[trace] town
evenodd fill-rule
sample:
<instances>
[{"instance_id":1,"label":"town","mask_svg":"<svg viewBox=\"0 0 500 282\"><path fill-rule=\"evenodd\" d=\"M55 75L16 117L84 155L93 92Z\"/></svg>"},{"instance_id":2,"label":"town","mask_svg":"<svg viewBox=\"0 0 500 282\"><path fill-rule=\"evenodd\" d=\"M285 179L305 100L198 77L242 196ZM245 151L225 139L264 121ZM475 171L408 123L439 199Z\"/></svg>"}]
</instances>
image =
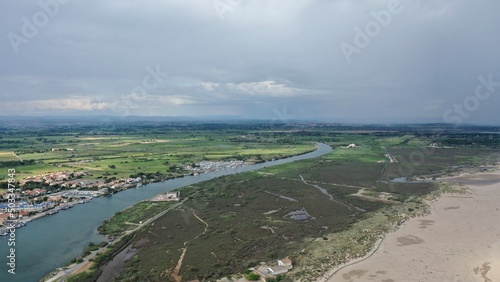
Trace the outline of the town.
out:
<instances>
[{"instance_id":1,"label":"town","mask_svg":"<svg viewBox=\"0 0 500 282\"><path fill-rule=\"evenodd\" d=\"M31 220L54 214L62 210L68 209L78 204L83 204L95 197L109 195L125 189L141 186L144 182L141 177L124 179L115 179L110 181L97 179L98 180L80 179L85 176L91 176L90 172L80 171L72 172L57 172L34 176L27 177L19 181L19 189L14 193L15 199L15 206L8 206L6 201L7 197L7 191L0 195L1 199L5 202L0 202L0 235L4 236L8 234L8 229L12 226L19 228L24 226ZM9 208L16 213L6 213Z\"/></svg>"}]
</instances>

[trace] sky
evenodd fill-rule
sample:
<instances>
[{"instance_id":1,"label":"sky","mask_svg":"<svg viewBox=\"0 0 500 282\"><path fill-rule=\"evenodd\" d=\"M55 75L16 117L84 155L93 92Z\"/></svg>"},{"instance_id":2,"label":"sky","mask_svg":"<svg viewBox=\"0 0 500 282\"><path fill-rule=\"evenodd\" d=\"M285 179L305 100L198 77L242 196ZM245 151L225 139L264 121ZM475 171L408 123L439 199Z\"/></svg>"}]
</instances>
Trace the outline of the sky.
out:
<instances>
[{"instance_id":1,"label":"sky","mask_svg":"<svg viewBox=\"0 0 500 282\"><path fill-rule=\"evenodd\" d=\"M43 0L29 1L1 0L0 8L0 115L57 116L73 115L156 116L219 116L276 120L323 120L341 122L387 123L398 122L437 122L485 124L499 124L500 78L500 1L490 0L469 1L463 0L297 0L140 0Z\"/></svg>"}]
</instances>

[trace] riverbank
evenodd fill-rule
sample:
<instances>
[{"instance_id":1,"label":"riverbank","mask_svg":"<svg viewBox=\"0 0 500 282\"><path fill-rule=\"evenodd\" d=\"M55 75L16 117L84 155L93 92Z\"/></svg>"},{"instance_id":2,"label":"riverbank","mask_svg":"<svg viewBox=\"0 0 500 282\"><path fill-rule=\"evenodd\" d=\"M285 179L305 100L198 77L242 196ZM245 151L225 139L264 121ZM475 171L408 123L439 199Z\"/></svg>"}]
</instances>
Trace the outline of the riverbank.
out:
<instances>
[{"instance_id":1,"label":"riverbank","mask_svg":"<svg viewBox=\"0 0 500 282\"><path fill-rule=\"evenodd\" d=\"M74 262L65 267L59 268L44 276L40 281L54 282L57 281L65 281L66 278L87 271L94 264L90 260L103 254L107 256L106 252L114 252L115 245L119 244L123 244L122 240L137 231L144 226L151 223L158 218L166 213L183 205L189 198L185 198L185 199L152 216L139 224L134 224L134 228L123 232L116 238L107 234L101 234L109 240L107 245L99 248L83 258L81 262ZM110 257L112 261L105 264L103 271L103 277L113 277L113 273L117 273L117 269L121 269L126 261L130 258L131 246L125 243L125 247L121 246L117 249L124 248L126 250L121 251L116 255ZM102 278L99 276L100 281L108 281Z\"/></svg>"},{"instance_id":2,"label":"riverbank","mask_svg":"<svg viewBox=\"0 0 500 282\"><path fill-rule=\"evenodd\" d=\"M342 268L337 268L330 271L320 281L390 281L394 282L403 281L465 281L469 282L478 281L500 281L500 228L496 223L500 215L498 200L500 193L500 171L494 172L470 174L462 174L457 177L438 179L444 182L456 182L468 185L466 194L444 194L430 205L430 215L410 219L394 232L387 235L371 256L357 262L351 262Z\"/></svg>"},{"instance_id":3,"label":"riverbank","mask_svg":"<svg viewBox=\"0 0 500 282\"><path fill-rule=\"evenodd\" d=\"M153 179L135 180L131 183L128 179L110 183L105 189L105 193L101 188L99 191L89 190L73 190L76 195L73 202L65 202L64 204L54 205L54 203L49 201L52 207L23 218L6 221L5 227L0 227L0 236L6 236L10 227L20 228L24 226L29 222L50 215L54 215L60 211L69 209L78 204L84 204L95 198L103 196L109 196L133 188L145 187L150 184L161 183L171 180L208 173L239 169L248 166L259 164L264 164L278 160L284 160L291 158L305 155L314 152L319 148L316 143L314 149L301 152L295 155L287 155L266 160L252 162L242 161L214 161L208 162L200 169L199 165L192 168L189 166L185 167L189 173L166 177ZM71 190L46 195L49 196L57 196L66 193L71 193ZM91 193L93 197L87 196L82 196L78 195L79 192ZM21 211L21 208L16 206L16 210Z\"/></svg>"}]
</instances>

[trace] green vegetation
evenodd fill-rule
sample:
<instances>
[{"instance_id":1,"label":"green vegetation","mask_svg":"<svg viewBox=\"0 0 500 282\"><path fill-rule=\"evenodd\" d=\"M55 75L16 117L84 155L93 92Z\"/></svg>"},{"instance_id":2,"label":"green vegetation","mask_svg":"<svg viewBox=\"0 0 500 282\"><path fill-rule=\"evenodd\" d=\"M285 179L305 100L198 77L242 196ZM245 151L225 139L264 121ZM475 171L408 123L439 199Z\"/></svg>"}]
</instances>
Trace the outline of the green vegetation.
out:
<instances>
[{"instance_id":1,"label":"green vegetation","mask_svg":"<svg viewBox=\"0 0 500 282\"><path fill-rule=\"evenodd\" d=\"M245 278L248 280L252 281L256 281L260 280L261 277L259 277L261 276L255 273L247 273L249 274L245 274Z\"/></svg>"},{"instance_id":2,"label":"green vegetation","mask_svg":"<svg viewBox=\"0 0 500 282\"><path fill-rule=\"evenodd\" d=\"M297 139L288 138L292 134L270 133L262 135L255 131L222 124L215 126L204 126L177 124L167 124L161 127L155 125L127 125L121 130L102 128L98 130L81 130L85 128L61 128L27 131L13 130L0 141L0 167L16 167L17 177L22 178L57 171L87 171L93 174L83 179L93 179L124 178L142 176L152 180L159 180L182 176L190 173L185 167L204 160L241 160L251 162L257 162L299 154L313 150L314 146L309 142Z\"/></svg>"},{"instance_id":3,"label":"green vegetation","mask_svg":"<svg viewBox=\"0 0 500 282\"><path fill-rule=\"evenodd\" d=\"M95 281L97 280L99 276L98 276L99 274L96 275L94 272L90 272L86 271L73 276L68 277L66 280L66 281L71 282L82 282Z\"/></svg>"},{"instance_id":4,"label":"green vegetation","mask_svg":"<svg viewBox=\"0 0 500 282\"><path fill-rule=\"evenodd\" d=\"M284 281L286 277L286 275L282 274L277 274L279 275L275 275L277 276L273 278L266 278L265 281L268 282L277 282Z\"/></svg>"},{"instance_id":5,"label":"green vegetation","mask_svg":"<svg viewBox=\"0 0 500 282\"><path fill-rule=\"evenodd\" d=\"M115 214L111 219L105 220L103 224L99 226L98 230L101 234L106 235L113 237L117 237L125 232L125 231L134 229L143 222L157 214L163 211L172 206L175 202L160 202L142 201L126 209Z\"/></svg>"},{"instance_id":6,"label":"green vegetation","mask_svg":"<svg viewBox=\"0 0 500 282\"><path fill-rule=\"evenodd\" d=\"M104 247L108 244L105 242L101 242L100 244L96 245L95 243L91 242L90 242L88 246L87 246L82 254L82 257L86 257L87 256L92 252L97 250L102 247Z\"/></svg>"},{"instance_id":7,"label":"green vegetation","mask_svg":"<svg viewBox=\"0 0 500 282\"><path fill-rule=\"evenodd\" d=\"M449 129L436 126L392 126L376 128L371 126L303 125L164 123L157 123L121 124L108 128L91 126L58 127L27 131L10 129L0 144L0 167L15 166L18 178L53 171L88 171L93 174L83 177L88 180L102 179L108 182L119 178L140 177L153 181L187 175L202 160L241 160L257 162L303 153L314 149L311 141L324 142L335 148L332 152L321 157L266 168L256 171L221 177L181 189L181 194L187 201L110 247L92 259L94 263L89 270L69 278L68 281L95 281L108 261L131 243L138 252L128 260L115 281L173 281L175 277L190 280L210 281L241 272L250 280L257 278L245 270L262 262L275 265L277 259L291 257L295 267L287 274L266 281L311 281L336 264L364 255L383 234L396 227L409 217L428 212L423 197L434 197L440 193L461 191L461 189L429 181L433 178L483 166L479 169L498 163L499 134L473 133L472 129ZM133 229L155 215L172 207L174 203L144 201L116 214L101 225L99 231L115 238ZM97 247L90 244L82 255L87 255ZM178 274L175 266L181 264Z\"/></svg>"},{"instance_id":8,"label":"green vegetation","mask_svg":"<svg viewBox=\"0 0 500 282\"><path fill-rule=\"evenodd\" d=\"M420 197L433 194L444 189L435 183L428 182L412 183L399 183L389 182L394 178L407 176L398 173L408 166L412 167L412 176L432 177L454 173L466 167L472 167L492 161L484 158L494 151L475 148L458 148L434 149L433 154L426 154L424 162L416 161L415 152L426 152L428 145L434 139L417 135L383 136L375 134L338 134L331 144L339 146L333 152L318 159L311 159L263 169L259 171L221 177L197 185L200 189L184 205L166 214L137 234L136 241L146 242L127 264L119 277L133 277L140 280L152 280L168 277L180 258L180 251L186 244L187 250L179 273L185 280L196 279L203 281L243 272L262 260L270 263L290 255L297 264L286 279L308 281L319 275L336 264L365 254L384 233L402 223L408 217L425 213L428 209ZM302 221L291 219L289 214L304 208L311 218ZM398 160L409 160L391 164L385 154L391 153ZM339 148L352 143L356 144L356 148ZM361 198L354 195L361 189L365 189ZM323 193L313 185L323 188L329 195Z\"/></svg>"}]
</instances>

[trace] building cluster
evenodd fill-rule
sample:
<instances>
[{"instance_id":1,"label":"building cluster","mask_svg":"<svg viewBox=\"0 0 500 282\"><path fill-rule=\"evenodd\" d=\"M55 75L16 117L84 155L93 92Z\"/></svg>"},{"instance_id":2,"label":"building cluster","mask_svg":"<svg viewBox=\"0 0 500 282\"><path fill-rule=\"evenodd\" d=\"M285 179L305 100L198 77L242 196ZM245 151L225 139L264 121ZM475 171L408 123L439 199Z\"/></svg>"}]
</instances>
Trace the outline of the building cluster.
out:
<instances>
[{"instance_id":1,"label":"building cluster","mask_svg":"<svg viewBox=\"0 0 500 282\"><path fill-rule=\"evenodd\" d=\"M19 186L24 188L14 192L16 200L25 200L29 202L37 202L41 196L49 196L49 201L57 194L47 194L47 190L41 187L57 187L65 190L70 189L83 189L95 191L112 190L122 190L140 185L142 182L142 177L132 178L125 178L115 179L111 181L79 179L82 177L90 175L90 172L80 171L76 171L72 172L56 172L27 177L21 180ZM6 200L7 193L5 190L1 195ZM37 188L31 188L37 186Z\"/></svg>"},{"instance_id":2,"label":"building cluster","mask_svg":"<svg viewBox=\"0 0 500 282\"><path fill-rule=\"evenodd\" d=\"M13 213L14 217L14 219L16 218L20 218L29 216L29 215L37 213L46 211L55 207L56 203L55 202L47 201L35 204L31 203L27 201L21 201L16 203L14 207L9 207L7 203L1 203L0 206L0 210L4 211L12 209L16 211L16 213Z\"/></svg>"},{"instance_id":3,"label":"building cluster","mask_svg":"<svg viewBox=\"0 0 500 282\"><path fill-rule=\"evenodd\" d=\"M357 148L358 146L357 145L352 143L353 144L350 144L346 146L341 146L341 148L348 149Z\"/></svg>"},{"instance_id":4,"label":"building cluster","mask_svg":"<svg viewBox=\"0 0 500 282\"><path fill-rule=\"evenodd\" d=\"M202 161L194 165L189 165L184 167L185 170L201 173L203 173L222 170L229 169L237 168L245 165L245 161L240 161L235 160L231 161Z\"/></svg>"},{"instance_id":5,"label":"building cluster","mask_svg":"<svg viewBox=\"0 0 500 282\"><path fill-rule=\"evenodd\" d=\"M260 277L259 281L268 281L268 279L275 279L280 275L284 275L290 271L293 267L292 261L287 257L281 260L277 260L277 264L269 265L262 261L258 267L248 269L254 274L256 274ZM233 278L229 277L220 278L217 282L233 282L248 281L248 278L241 276L244 276L240 274ZM192 280L191 282L201 282L198 280Z\"/></svg>"},{"instance_id":6,"label":"building cluster","mask_svg":"<svg viewBox=\"0 0 500 282\"><path fill-rule=\"evenodd\" d=\"M53 187L54 186L66 189L92 189L96 190L106 188L121 190L137 186L138 183L142 183L142 177L132 178L125 178L117 179L107 182L103 180L88 180L78 179L91 174L89 172L81 171L76 171L74 172L57 172L23 178L20 182L21 187L22 186L30 182L46 185Z\"/></svg>"},{"instance_id":7,"label":"building cluster","mask_svg":"<svg viewBox=\"0 0 500 282\"><path fill-rule=\"evenodd\" d=\"M271 278L277 276L275 275L285 274L293 268L293 265L291 260L288 257L277 261L277 265L267 266L269 265L262 265L256 268L255 271L258 274L265 280L265 278Z\"/></svg>"},{"instance_id":8,"label":"building cluster","mask_svg":"<svg viewBox=\"0 0 500 282\"><path fill-rule=\"evenodd\" d=\"M161 194L158 195L151 199L153 200L150 201L180 201L180 192L178 191L174 192L169 192Z\"/></svg>"},{"instance_id":9,"label":"building cluster","mask_svg":"<svg viewBox=\"0 0 500 282\"><path fill-rule=\"evenodd\" d=\"M4 202L0 202L0 227L7 220L20 220L34 215L39 216L52 214L61 209L66 209L71 207L75 204L84 203L95 197L107 194L109 189L121 190L135 186L142 181L142 177L116 179L107 183L103 180L85 180L80 178L84 176L90 175L88 172L80 171L69 172L62 171L27 177L21 180L19 187L25 187L14 192L15 198L15 204ZM46 191L48 186L63 188L63 191L55 193ZM8 199L7 190L0 194L3 199ZM14 210L13 217L9 217L8 210Z\"/></svg>"},{"instance_id":10,"label":"building cluster","mask_svg":"<svg viewBox=\"0 0 500 282\"><path fill-rule=\"evenodd\" d=\"M72 148L52 148L51 151L74 151L74 149Z\"/></svg>"},{"instance_id":11,"label":"building cluster","mask_svg":"<svg viewBox=\"0 0 500 282\"><path fill-rule=\"evenodd\" d=\"M45 195L47 191L48 190L36 188L31 190L26 190L22 191L22 194L24 194L29 198L33 198Z\"/></svg>"},{"instance_id":12,"label":"building cluster","mask_svg":"<svg viewBox=\"0 0 500 282\"><path fill-rule=\"evenodd\" d=\"M4 236L8 234L8 226L12 225L16 228L22 227L32 219L54 214L61 210L68 209L77 204L82 204L91 200L92 198L110 194L113 192L141 186L144 180L140 177L132 178L109 179L107 180L97 179L89 180L82 177L92 175L88 172L82 171L74 171L72 172L62 171L27 177L19 181L18 189L13 193L15 202L7 202L7 198L12 197L7 190L0 191L0 196L3 200L0 204L0 235ZM180 195L178 192L166 194L164 201L179 201ZM57 188L52 190L50 187Z\"/></svg>"},{"instance_id":13,"label":"building cluster","mask_svg":"<svg viewBox=\"0 0 500 282\"><path fill-rule=\"evenodd\" d=\"M102 189L98 191L69 190L46 195L46 199L40 202L36 202L32 199L26 199L26 197L20 197L14 204L5 202L0 204L0 226L5 225L6 221L10 221L16 223L16 227L21 226L32 216L40 217L57 213L60 210L68 209L77 204L83 204L95 197L101 196L107 193L107 189ZM33 189L32 191L40 192L39 196L45 195L45 190L39 189ZM5 235L5 230L0 227L0 235Z\"/></svg>"},{"instance_id":14,"label":"building cluster","mask_svg":"<svg viewBox=\"0 0 500 282\"><path fill-rule=\"evenodd\" d=\"M41 175L27 177L21 180L19 184L24 185L29 182L40 183L45 183L46 185L53 186L59 185L62 187L67 184L68 181L85 176L90 174L88 172L80 171L73 172L58 172L48 173Z\"/></svg>"}]
</instances>

